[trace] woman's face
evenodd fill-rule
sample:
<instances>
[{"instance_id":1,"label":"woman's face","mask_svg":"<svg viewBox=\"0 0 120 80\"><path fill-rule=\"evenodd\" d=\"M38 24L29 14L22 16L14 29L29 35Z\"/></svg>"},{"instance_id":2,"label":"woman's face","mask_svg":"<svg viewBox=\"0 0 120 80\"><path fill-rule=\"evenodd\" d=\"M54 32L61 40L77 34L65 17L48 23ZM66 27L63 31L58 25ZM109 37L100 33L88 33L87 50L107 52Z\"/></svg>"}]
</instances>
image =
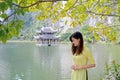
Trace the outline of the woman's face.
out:
<instances>
[{"instance_id":1,"label":"woman's face","mask_svg":"<svg viewBox=\"0 0 120 80\"><path fill-rule=\"evenodd\" d=\"M74 46L79 46L80 42L80 39L76 39L72 37L71 40L72 38L72 42Z\"/></svg>"}]
</instances>

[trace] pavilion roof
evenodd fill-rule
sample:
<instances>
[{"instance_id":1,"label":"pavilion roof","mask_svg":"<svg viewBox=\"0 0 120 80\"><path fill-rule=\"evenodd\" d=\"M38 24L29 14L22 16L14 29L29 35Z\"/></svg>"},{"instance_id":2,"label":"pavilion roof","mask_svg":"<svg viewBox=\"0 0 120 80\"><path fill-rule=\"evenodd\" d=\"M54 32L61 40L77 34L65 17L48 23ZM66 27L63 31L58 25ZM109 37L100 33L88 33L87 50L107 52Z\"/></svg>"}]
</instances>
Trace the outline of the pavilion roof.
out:
<instances>
[{"instance_id":1,"label":"pavilion roof","mask_svg":"<svg viewBox=\"0 0 120 80\"><path fill-rule=\"evenodd\" d=\"M40 33L53 33L57 32L57 30L53 30L53 28L51 27L42 27L40 31L38 30L35 32Z\"/></svg>"}]
</instances>

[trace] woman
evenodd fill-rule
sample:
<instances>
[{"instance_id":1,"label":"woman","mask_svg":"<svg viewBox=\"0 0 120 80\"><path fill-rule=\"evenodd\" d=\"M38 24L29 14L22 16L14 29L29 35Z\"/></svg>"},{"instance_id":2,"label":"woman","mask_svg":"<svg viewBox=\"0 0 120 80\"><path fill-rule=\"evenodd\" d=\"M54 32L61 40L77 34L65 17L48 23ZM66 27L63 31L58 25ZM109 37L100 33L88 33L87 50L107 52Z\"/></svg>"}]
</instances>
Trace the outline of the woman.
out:
<instances>
[{"instance_id":1,"label":"woman","mask_svg":"<svg viewBox=\"0 0 120 80\"><path fill-rule=\"evenodd\" d=\"M70 41L72 42L72 46L71 50L72 48L73 60L74 64L72 65L72 69L71 80L88 80L87 69L90 68L95 67L95 62L93 57L91 53L88 48L87 49L84 45L83 37L81 33L80 32L77 32L73 33L70 37Z\"/></svg>"}]
</instances>

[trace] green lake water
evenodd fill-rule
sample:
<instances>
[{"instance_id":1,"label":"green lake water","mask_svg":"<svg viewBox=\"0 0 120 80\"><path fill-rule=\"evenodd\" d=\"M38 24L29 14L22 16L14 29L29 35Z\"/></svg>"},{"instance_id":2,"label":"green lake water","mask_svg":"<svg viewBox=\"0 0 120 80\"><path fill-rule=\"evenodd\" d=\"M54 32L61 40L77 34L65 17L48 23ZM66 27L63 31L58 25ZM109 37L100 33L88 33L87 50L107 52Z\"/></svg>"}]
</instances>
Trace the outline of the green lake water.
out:
<instances>
[{"instance_id":1,"label":"green lake water","mask_svg":"<svg viewBox=\"0 0 120 80\"><path fill-rule=\"evenodd\" d=\"M61 44L53 46L36 46L35 43L9 43L5 44L0 44L0 80L70 80L71 70L72 61L71 48L71 44ZM96 63L96 67L88 70L89 74L89 80L99 80L104 74L105 65L106 63L110 63L113 59L114 60L119 64L120 64L120 45L110 45L98 44L94 44L96 45L92 45L88 46L91 48Z\"/></svg>"}]
</instances>

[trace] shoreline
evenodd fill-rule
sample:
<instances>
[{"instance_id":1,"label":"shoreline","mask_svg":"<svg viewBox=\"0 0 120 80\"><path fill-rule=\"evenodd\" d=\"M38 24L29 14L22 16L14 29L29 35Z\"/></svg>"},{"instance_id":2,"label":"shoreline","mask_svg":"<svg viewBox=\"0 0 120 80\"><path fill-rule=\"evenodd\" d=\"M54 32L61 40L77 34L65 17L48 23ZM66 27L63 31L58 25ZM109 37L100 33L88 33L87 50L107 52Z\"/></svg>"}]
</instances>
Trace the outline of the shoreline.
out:
<instances>
[{"instance_id":1,"label":"shoreline","mask_svg":"<svg viewBox=\"0 0 120 80\"><path fill-rule=\"evenodd\" d=\"M25 40L9 40L5 43L0 42L0 44L15 43L33 43L37 44L37 41L33 40L35 41ZM92 45L97 44L112 44L112 45L114 44L117 45L115 44L119 45L120 43L106 43L100 42L98 43L99 42L95 43ZM57 42L54 44L71 44L71 42L69 41L67 42ZM87 43L86 41L85 43ZM90 42L90 44L91 44L91 43Z\"/></svg>"},{"instance_id":2,"label":"shoreline","mask_svg":"<svg viewBox=\"0 0 120 80\"><path fill-rule=\"evenodd\" d=\"M33 41L25 40L9 40L5 43L2 44L11 43L36 43L37 45L37 41ZM56 44L70 44L72 42L56 42ZM0 43L2 43L1 41Z\"/></svg>"}]
</instances>

